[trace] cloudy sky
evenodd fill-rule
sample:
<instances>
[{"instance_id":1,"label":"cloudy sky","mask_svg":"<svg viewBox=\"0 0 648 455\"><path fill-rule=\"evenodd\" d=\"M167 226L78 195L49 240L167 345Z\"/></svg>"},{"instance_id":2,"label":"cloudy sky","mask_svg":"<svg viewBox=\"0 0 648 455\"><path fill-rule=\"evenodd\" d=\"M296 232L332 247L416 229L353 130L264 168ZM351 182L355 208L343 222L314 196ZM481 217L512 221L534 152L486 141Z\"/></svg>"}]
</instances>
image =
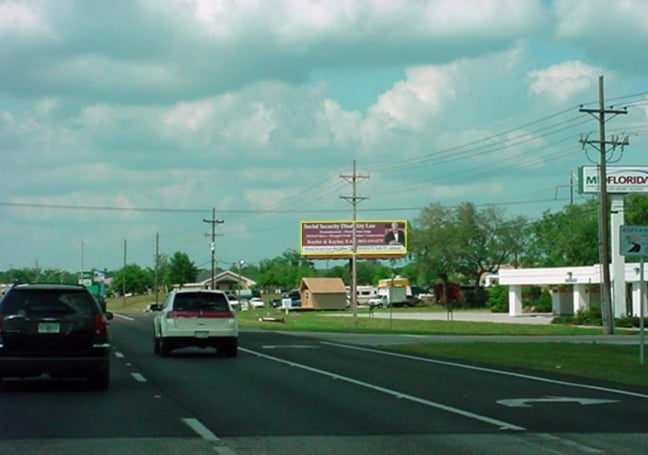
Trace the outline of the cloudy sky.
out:
<instances>
[{"instance_id":1,"label":"cloudy sky","mask_svg":"<svg viewBox=\"0 0 648 455\"><path fill-rule=\"evenodd\" d=\"M160 253L186 252L197 266L209 270L212 209L223 223L216 226L216 262L225 269L241 260L252 264L299 247L299 220L351 220L353 187L348 178L356 162L359 220L416 219L421 209L435 202L450 206L463 202L502 207L507 215L524 215L534 219L584 197L570 192L570 177L580 166L596 164L598 152L579 143L580 137L598 139L597 120L578 108L597 108L599 76L604 76L606 105L628 108L628 113L607 121L607 133L629 138L630 145L614 154L615 164L647 164L648 120L648 58L648 1L637 0L0 0L0 270L35 266L76 271L82 267L118 269L125 261L152 268L158 236Z\"/></svg>"}]
</instances>

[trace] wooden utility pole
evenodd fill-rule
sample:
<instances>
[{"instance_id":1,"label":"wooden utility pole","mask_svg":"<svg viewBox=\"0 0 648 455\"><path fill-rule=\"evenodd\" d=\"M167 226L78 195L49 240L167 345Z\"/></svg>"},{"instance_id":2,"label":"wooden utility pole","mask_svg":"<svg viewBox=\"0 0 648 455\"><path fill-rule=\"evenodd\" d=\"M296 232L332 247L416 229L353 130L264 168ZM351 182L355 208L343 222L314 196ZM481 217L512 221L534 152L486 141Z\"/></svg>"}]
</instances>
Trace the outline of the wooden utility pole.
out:
<instances>
[{"instance_id":1,"label":"wooden utility pole","mask_svg":"<svg viewBox=\"0 0 648 455\"><path fill-rule=\"evenodd\" d=\"M216 224L223 224L225 220L216 219L215 208L212 208L212 219L203 219L203 222L211 224L211 242L210 246L211 252L211 272L210 289L214 289L215 279L215 271L216 263L215 250L216 228Z\"/></svg>"},{"instance_id":2,"label":"wooden utility pole","mask_svg":"<svg viewBox=\"0 0 648 455\"><path fill-rule=\"evenodd\" d=\"M357 237L356 225L357 215L357 205L360 200L368 199L368 197L363 197L357 196L357 180L370 178L368 175L358 175L356 171L356 162L354 159L353 164L353 172L351 175L345 174L339 176L351 183L353 192L352 196L340 196L340 198L350 201L353 207L352 222L352 250L350 260L350 290L351 306L353 314L353 321L354 325L357 324Z\"/></svg>"},{"instance_id":3,"label":"wooden utility pole","mask_svg":"<svg viewBox=\"0 0 648 455\"><path fill-rule=\"evenodd\" d=\"M156 237L155 260L155 304L159 304L159 233L156 233Z\"/></svg>"},{"instance_id":4,"label":"wooden utility pole","mask_svg":"<svg viewBox=\"0 0 648 455\"><path fill-rule=\"evenodd\" d=\"M126 279L127 275L126 271L127 261L127 241L128 240L124 239L123 246L123 269L122 273L123 277L122 282L122 294L124 305L126 302Z\"/></svg>"},{"instance_id":5,"label":"wooden utility pole","mask_svg":"<svg viewBox=\"0 0 648 455\"><path fill-rule=\"evenodd\" d=\"M606 114L616 115L621 114L627 114L627 108L619 109L605 108L603 76L599 76L599 105L597 109L590 109L580 108L580 112L589 113L599 121L599 140L581 140L582 145L591 145L599 150L599 160L598 164L599 174L598 178L599 188L599 258L602 276L601 291L601 311L604 334L614 334L614 315L611 296L610 259L610 240L609 217L607 186L607 158L606 145L611 145L613 150L618 146L627 144L627 140L622 142L614 138L607 142L605 136ZM626 302L617 302L622 305Z\"/></svg>"}]
</instances>

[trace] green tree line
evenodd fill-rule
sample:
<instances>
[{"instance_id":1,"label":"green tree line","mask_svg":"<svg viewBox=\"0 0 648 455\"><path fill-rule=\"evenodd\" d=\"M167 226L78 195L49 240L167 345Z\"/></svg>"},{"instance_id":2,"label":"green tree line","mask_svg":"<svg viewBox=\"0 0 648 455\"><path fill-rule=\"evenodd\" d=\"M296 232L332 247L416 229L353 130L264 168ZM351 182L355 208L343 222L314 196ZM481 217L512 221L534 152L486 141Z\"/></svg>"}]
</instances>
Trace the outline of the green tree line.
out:
<instances>
[{"instance_id":1,"label":"green tree line","mask_svg":"<svg viewBox=\"0 0 648 455\"><path fill-rule=\"evenodd\" d=\"M357 283L377 285L379 279L400 275L409 278L412 284L426 286L433 284L445 273L451 280L474 286L476 290L480 290L480 279L484 273L496 273L502 265L517 267L548 267L592 265L598 263L599 247L599 208L597 197L578 204L571 204L558 211L545 211L539 219L531 220L522 216L507 216L502 209L492 206L480 207L468 202L450 207L435 203L424 208L416 219L409 221L408 254L404 259L391 261L357 260ZM199 269L185 252L177 251L170 256L161 254L153 260L155 267L145 267L135 264L128 264L118 270L108 272L108 277L112 279L111 291L116 294L129 293L140 294L153 290L157 284L159 290L174 285L195 282L204 270ZM261 260L258 265L245 263L240 270L241 274L254 280L260 290L286 290L297 287L303 277L339 277L346 283L350 283L350 272L347 264L318 269L313 261L303 257L295 250L287 250L277 257ZM26 268L0 272L0 282L35 281L78 283L79 274L53 269ZM648 195L632 195L625 198L625 225L648 225ZM240 271L235 263L230 269L236 273Z\"/></svg>"}]
</instances>

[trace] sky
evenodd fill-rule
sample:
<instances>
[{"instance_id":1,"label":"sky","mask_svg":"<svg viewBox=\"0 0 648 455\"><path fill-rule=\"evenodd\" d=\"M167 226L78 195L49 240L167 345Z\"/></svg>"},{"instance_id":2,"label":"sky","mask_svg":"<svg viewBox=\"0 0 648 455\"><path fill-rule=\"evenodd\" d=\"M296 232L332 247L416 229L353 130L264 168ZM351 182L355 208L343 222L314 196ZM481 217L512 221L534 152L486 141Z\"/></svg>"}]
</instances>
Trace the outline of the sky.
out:
<instances>
[{"instance_id":1,"label":"sky","mask_svg":"<svg viewBox=\"0 0 648 455\"><path fill-rule=\"evenodd\" d=\"M155 254L186 253L198 268L211 268L211 220L216 219L214 253L218 269L259 262L299 248L300 221L351 221L355 207L358 220L417 220L423 208L435 203L449 207L469 201L478 207L499 206L506 216L522 215L534 220L591 196L579 195L571 185L579 166L598 164L599 150L580 141L598 138L598 120L580 109L598 109L599 79L603 76L606 106L627 107L627 114L605 118L608 137L628 138L629 145L609 152L610 165L644 165L648 159L648 60L644 54L648 36L648 0L265 0L0 0L0 269L36 267L75 271L95 268L117 270L125 263L154 268ZM350 178L356 168L355 190Z\"/></svg>"}]
</instances>

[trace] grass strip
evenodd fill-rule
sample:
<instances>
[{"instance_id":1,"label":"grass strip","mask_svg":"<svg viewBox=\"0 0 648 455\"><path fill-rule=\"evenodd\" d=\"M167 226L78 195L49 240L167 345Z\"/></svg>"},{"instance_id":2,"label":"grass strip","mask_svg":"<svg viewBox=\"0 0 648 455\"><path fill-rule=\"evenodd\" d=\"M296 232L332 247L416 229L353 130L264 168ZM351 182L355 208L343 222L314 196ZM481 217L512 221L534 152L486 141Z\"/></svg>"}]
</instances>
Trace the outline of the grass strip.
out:
<instances>
[{"instance_id":1,"label":"grass strip","mask_svg":"<svg viewBox=\"0 0 648 455\"><path fill-rule=\"evenodd\" d=\"M648 365L639 365L639 346L591 343L552 342L542 343L503 343L482 342L478 343L424 343L383 347L391 351L429 357L476 362L505 367L527 368L535 370L606 381L615 383L642 386L648 386Z\"/></svg>"}]
</instances>

